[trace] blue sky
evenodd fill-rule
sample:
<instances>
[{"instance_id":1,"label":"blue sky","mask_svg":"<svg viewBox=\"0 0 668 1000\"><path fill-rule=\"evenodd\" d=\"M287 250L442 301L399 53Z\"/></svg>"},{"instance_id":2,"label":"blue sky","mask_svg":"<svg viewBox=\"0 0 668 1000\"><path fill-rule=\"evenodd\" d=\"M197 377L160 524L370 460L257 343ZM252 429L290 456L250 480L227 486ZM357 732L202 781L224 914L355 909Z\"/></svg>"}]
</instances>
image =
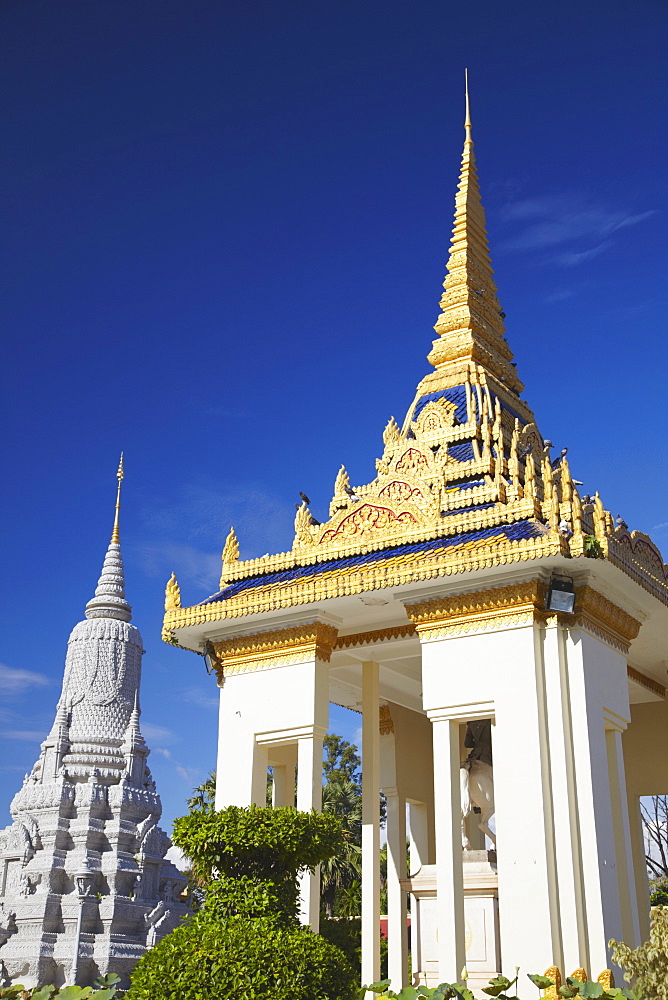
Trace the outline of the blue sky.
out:
<instances>
[{"instance_id":1,"label":"blue sky","mask_svg":"<svg viewBox=\"0 0 668 1000\"><path fill-rule=\"evenodd\" d=\"M667 551L665 400L666 328L666 4L661 0L544 4L529 2L454 4L439 0L114 0L5 0L0 11L2 83L3 327L2 631L0 647L0 823L53 718L68 636L95 587L111 527L118 452L126 455L122 536L129 599L144 639L143 720L168 824L183 811L184 798L215 763L216 690L201 660L160 643L164 583L175 569L187 604L215 591L224 536L234 523L244 558L289 548L297 491L308 492L316 517L324 512L341 462L357 483L370 481L388 416L402 417L426 366L446 259L463 134L463 68L469 66L476 151L496 273L510 344L543 433L569 452L573 474ZM356 717L336 724L354 736Z\"/></svg>"}]
</instances>

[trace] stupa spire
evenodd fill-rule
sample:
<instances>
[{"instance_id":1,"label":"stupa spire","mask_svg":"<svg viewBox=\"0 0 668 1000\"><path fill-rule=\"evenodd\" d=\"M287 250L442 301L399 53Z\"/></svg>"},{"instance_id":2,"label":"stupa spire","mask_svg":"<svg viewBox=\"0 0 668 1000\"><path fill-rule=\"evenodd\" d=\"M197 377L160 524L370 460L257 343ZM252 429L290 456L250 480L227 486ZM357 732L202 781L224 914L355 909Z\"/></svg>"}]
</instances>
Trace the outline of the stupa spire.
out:
<instances>
[{"instance_id":1,"label":"stupa spire","mask_svg":"<svg viewBox=\"0 0 668 1000\"><path fill-rule=\"evenodd\" d=\"M437 370L443 386L461 384L467 380L472 366L481 369L517 396L523 387L515 371L513 356L504 336L504 314L498 299L489 252L484 211L481 199L475 160L467 72L465 82L465 136L459 181L455 202L454 223L443 295L440 302L441 312L434 328L438 335L428 359Z\"/></svg>"},{"instance_id":2,"label":"stupa spire","mask_svg":"<svg viewBox=\"0 0 668 1000\"><path fill-rule=\"evenodd\" d=\"M118 482L116 503L115 510L115 518L112 531L111 542L119 544L120 540L119 526L120 520L120 510L121 490L122 482L124 477L123 458L123 454L121 452L119 464L116 476Z\"/></svg>"},{"instance_id":3,"label":"stupa spire","mask_svg":"<svg viewBox=\"0 0 668 1000\"><path fill-rule=\"evenodd\" d=\"M104 561L102 571L93 597L86 606L86 618L114 618L128 622L131 618L131 608L125 598L124 570L120 546L120 508L121 486L124 477L123 456L122 453L116 475L117 481L117 491L114 522L110 541Z\"/></svg>"}]
</instances>

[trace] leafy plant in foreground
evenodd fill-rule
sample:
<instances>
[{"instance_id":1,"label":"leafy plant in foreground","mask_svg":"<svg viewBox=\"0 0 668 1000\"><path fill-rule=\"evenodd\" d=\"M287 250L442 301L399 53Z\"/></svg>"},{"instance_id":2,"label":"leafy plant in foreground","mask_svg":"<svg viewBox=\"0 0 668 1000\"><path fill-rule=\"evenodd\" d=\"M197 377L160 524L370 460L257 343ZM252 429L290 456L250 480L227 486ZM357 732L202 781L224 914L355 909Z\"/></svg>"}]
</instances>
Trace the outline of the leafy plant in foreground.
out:
<instances>
[{"instance_id":1,"label":"leafy plant in foreground","mask_svg":"<svg viewBox=\"0 0 668 1000\"><path fill-rule=\"evenodd\" d=\"M635 985L638 991L651 1000L668 1000L668 906L653 906L651 912L650 939L635 950L613 939L609 941L613 959L624 971L627 981L635 980Z\"/></svg>"},{"instance_id":2,"label":"leafy plant in foreground","mask_svg":"<svg viewBox=\"0 0 668 1000\"><path fill-rule=\"evenodd\" d=\"M380 998L391 1000L475 1000L474 995L465 983L443 983L435 988L406 986L396 993L390 989L390 980L384 980L361 988L358 994L358 1000L363 1000L367 991L373 992ZM567 978L566 983L558 988L558 995L566 1000L574 1000L580 998L587 1000L642 1000L641 995L627 989L605 988L600 983L589 981L583 982L574 978ZM516 977L512 980L500 975L489 981L488 987L482 987L482 992L498 1000L518 1000L517 989L520 969L516 969ZM535 974L528 974L528 978L540 991L554 986L553 981L547 977ZM467 979L466 970L462 970L462 978ZM514 989L512 996L507 992Z\"/></svg>"},{"instance_id":3,"label":"leafy plant in foreground","mask_svg":"<svg viewBox=\"0 0 668 1000\"><path fill-rule=\"evenodd\" d=\"M50 985L28 989L21 984L17 984L4 988L0 988L0 1000L53 1000L96 1000L111 1000L117 995L116 984L120 981L120 977L112 974L95 981L95 985L87 987L73 986L65 986L60 988ZM102 988L98 988L101 984Z\"/></svg>"}]
</instances>

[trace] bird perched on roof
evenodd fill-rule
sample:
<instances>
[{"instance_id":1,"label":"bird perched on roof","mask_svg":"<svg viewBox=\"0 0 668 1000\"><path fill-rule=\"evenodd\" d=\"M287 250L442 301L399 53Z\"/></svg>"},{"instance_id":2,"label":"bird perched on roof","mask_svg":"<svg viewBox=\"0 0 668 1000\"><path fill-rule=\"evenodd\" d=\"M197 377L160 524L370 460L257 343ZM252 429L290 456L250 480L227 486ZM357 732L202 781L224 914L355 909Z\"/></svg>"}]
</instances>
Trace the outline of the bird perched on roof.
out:
<instances>
[{"instance_id":1,"label":"bird perched on roof","mask_svg":"<svg viewBox=\"0 0 668 1000\"><path fill-rule=\"evenodd\" d=\"M589 504L593 503L593 501L590 495L588 494L584 494L581 498L581 502L584 504Z\"/></svg>"},{"instance_id":2,"label":"bird perched on roof","mask_svg":"<svg viewBox=\"0 0 668 1000\"><path fill-rule=\"evenodd\" d=\"M615 522L616 526L625 530L628 530L628 525L623 519L619 513L616 517Z\"/></svg>"},{"instance_id":3,"label":"bird perched on roof","mask_svg":"<svg viewBox=\"0 0 668 1000\"><path fill-rule=\"evenodd\" d=\"M565 519L561 519L559 526L559 531L564 537L569 538L574 534L570 527L569 522Z\"/></svg>"},{"instance_id":4,"label":"bird perched on roof","mask_svg":"<svg viewBox=\"0 0 668 1000\"><path fill-rule=\"evenodd\" d=\"M559 455L556 459L552 461L552 468L556 468L564 459L568 451L568 447L564 447L561 451Z\"/></svg>"},{"instance_id":5,"label":"bird perched on roof","mask_svg":"<svg viewBox=\"0 0 668 1000\"><path fill-rule=\"evenodd\" d=\"M345 489L346 494L350 497L351 501L360 503L361 499L350 486L346 486Z\"/></svg>"},{"instance_id":6,"label":"bird perched on roof","mask_svg":"<svg viewBox=\"0 0 668 1000\"><path fill-rule=\"evenodd\" d=\"M308 496L304 493L300 491L299 490L299 495L302 501L308 505L310 505L311 502Z\"/></svg>"},{"instance_id":7,"label":"bird perched on roof","mask_svg":"<svg viewBox=\"0 0 668 1000\"><path fill-rule=\"evenodd\" d=\"M520 454L520 457L524 458L525 457L532 451L532 445L531 443L527 443L522 450Z\"/></svg>"},{"instance_id":8,"label":"bird perched on roof","mask_svg":"<svg viewBox=\"0 0 668 1000\"><path fill-rule=\"evenodd\" d=\"M554 445L552 441L548 439L544 439L543 443L544 449L549 449L553 447L554 447Z\"/></svg>"}]
</instances>

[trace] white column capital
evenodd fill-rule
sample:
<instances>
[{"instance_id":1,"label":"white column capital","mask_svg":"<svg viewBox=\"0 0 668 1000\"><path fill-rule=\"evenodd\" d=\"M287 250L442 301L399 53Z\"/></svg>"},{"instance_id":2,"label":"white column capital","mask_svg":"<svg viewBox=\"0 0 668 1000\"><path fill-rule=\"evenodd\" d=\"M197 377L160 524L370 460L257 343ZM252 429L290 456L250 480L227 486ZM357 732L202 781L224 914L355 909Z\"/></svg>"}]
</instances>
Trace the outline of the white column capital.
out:
<instances>
[{"instance_id":1,"label":"white column capital","mask_svg":"<svg viewBox=\"0 0 668 1000\"><path fill-rule=\"evenodd\" d=\"M443 721L466 721L474 719L480 719L495 718L495 703L491 701L484 701L429 709L426 714L432 723Z\"/></svg>"},{"instance_id":2,"label":"white column capital","mask_svg":"<svg viewBox=\"0 0 668 1000\"><path fill-rule=\"evenodd\" d=\"M630 720L619 715L612 710L605 707L603 707L603 718L606 731L607 730L613 730L621 733L625 731L629 724Z\"/></svg>"}]
</instances>

